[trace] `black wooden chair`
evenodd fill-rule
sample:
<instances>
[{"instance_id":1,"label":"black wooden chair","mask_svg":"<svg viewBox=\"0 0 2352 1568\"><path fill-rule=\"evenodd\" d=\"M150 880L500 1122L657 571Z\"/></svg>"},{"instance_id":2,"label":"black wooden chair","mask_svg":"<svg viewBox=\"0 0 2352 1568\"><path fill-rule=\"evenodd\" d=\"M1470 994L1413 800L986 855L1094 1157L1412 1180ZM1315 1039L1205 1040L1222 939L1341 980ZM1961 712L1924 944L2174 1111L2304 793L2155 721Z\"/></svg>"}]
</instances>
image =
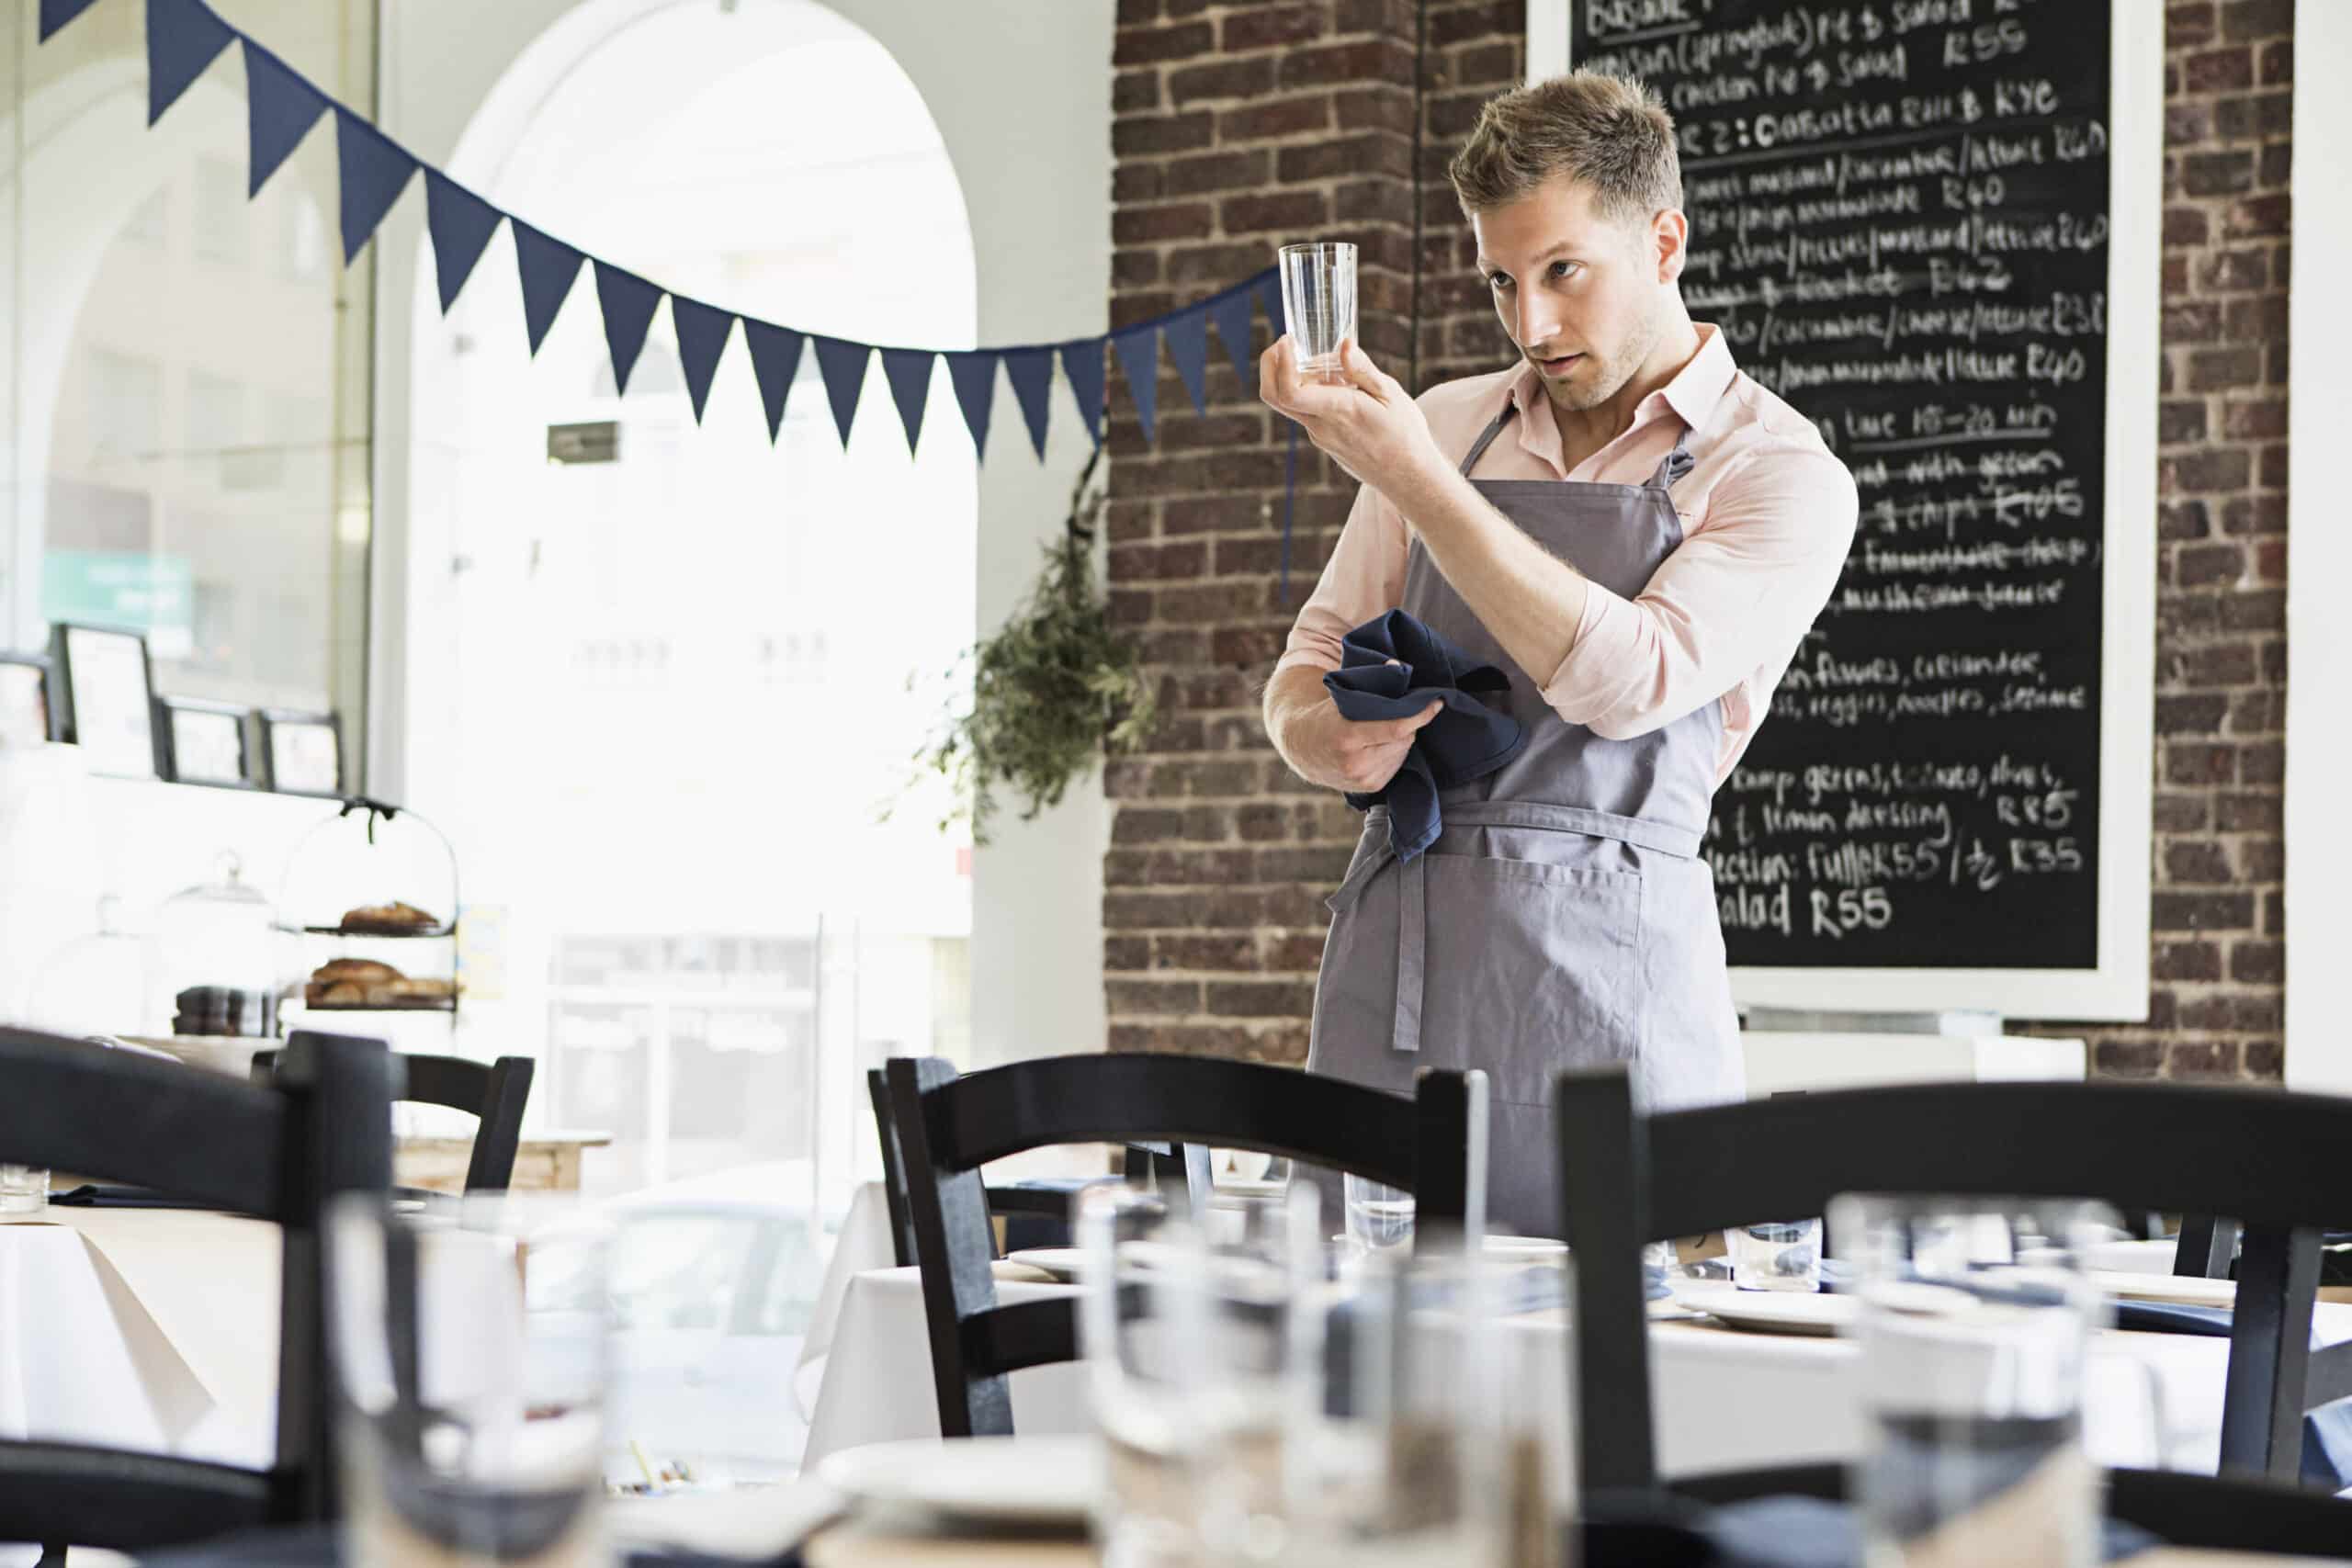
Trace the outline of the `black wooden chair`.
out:
<instances>
[{"instance_id":1,"label":"black wooden chair","mask_svg":"<svg viewBox=\"0 0 2352 1568\"><path fill-rule=\"evenodd\" d=\"M1640 1250L1648 1242L1826 1210L1833 1197L1853 1191L2099 1199L2120 1209L2237 1214L2247 1228L2225 1389L2222 1461L2228 1479L2126 1470L2109 1472L2109 1512L2184 1546L2313 1553L2352 1543L2352 1506L2276 1483L2297 1474L2319 1226L2352 1215L2352 1175L2340 1152L2352 1145L2352 1100L2228 1088L2116 1083L2013 1083L1928 1085L1814 1093L1645 1116L1635 1114L1624 1073L1568 1073L1555 1098L1566 1236L1577 1258L1577 1392L1582 1484L1591 1495L1671 1492L1715 1503L1779 1493L1842 1496L1844 1467L1805 1464L1659 1481L1651 1418L1648 1330Z\"/></svg>"},{"instance_id":2,"label":"black wooden chair","mask_svg":"<svg viewBox=\"0 0 2352 1568\"><path fill-rule=\"evenodd\" d=\"M2233 1277L2241 1228L2234 1220L2207 1216L2185 1216L2175 1244L2174 1277L2223 1279ZM2340 1400L2352 1399L2352 1340L2310 1350L2301 1404L2305 1415ZM2299 1239L2298 1249L2290 1258L2290 1289L2316 1293L2321 1266L2318 1236Z\"/></svg>"},{"instance_id":3,"label":"black wooden chair","mask_svg":"<svg viewBox=\"0 0 2352 1568\"><path fill-rule=\"evenodd\" d=\"M41 1543L43 1568L62 1564L70 1545L137 1553L259 1526L328 1520L336 1513L328 1367L322 1339L322 1213L335 1193L387 1190L390 1165L389 1052L377 1041L310 1033L293 1035L275 1092L166 1062L0 1028L0 1150L10 1162L69 1169L199 1201L208 1208L276 1222L282 1231L276 1466L266 1472L151 1453L34 1440L0 1440L0 1540Z\"/></svg>"},{"instance_id":4,"label":"black wooden chair","mask_svg":"<svg viewBox=\"0 0 2352 1568\"><path fill-rule=\"evenodd\" d=\"M1214 1183L1204 1145L1155 1141L1124 1145L1122 1176L1132 1186L1158 1185L1162 1190L1180 1194L1185 1204L1195 1209L1206 1202ZM877 1067L866 1075L884 1174L883 1184L897 1266L912 1266L917 1258L905 1170L891 1111L886 1073ZM987 1207L992 1218L1017 1222L1016 1215L1044 1221L1066 1238L1072 1217L1074 1194L1052 1189L1012 1185L986 1188Z\"/></svg>"},{"instance_id":5,"label":"black wooden chair","mask_svg":"<svg viewBox=\"0 0 2352 1568\"><path fill-rule=\"evenodd\" d=\"M530 1057L503 1056L488 1065L455 1056L401 1053L391 1058L400 1086L393 1096L396 1100L434 1105L473 1114L479 1122L469 1154L465 1191L503 1191L509 1189L520 1143L521 1125L536 1066ZM271 1083L279 1053L267 1051L254 1054L251 1071L254 1082Z\"/></svg>"},{"instance_id":6,"label":"black wooden chair","mask_svg":"<svg viewBox=\"0 0 2352 1568\"><path fill-rule=\"evenodd\" d=\"M1023 1060L960 1077L951 1064L933 1058L895 1058L887 1065L890 1112L905 1163L943 1436L1005 1435L1012 1430L1007 1375L1023 1368L1072 1359L1077 1352L1074 1303L1068 1297L998 1306L990 1267L989 1225L979 1167L1016 1153L1053 1145L1164 1140L1266 1152L1365 1177L1415 1193L1423 1234L1461 1223L1466 1208L1472 1118L1483 1121L1484 1075L1425 1071L1413 1099L1286 1068L1209 1058L1152 1054L1111 1054Z\"/></svg>"}]
</instances>

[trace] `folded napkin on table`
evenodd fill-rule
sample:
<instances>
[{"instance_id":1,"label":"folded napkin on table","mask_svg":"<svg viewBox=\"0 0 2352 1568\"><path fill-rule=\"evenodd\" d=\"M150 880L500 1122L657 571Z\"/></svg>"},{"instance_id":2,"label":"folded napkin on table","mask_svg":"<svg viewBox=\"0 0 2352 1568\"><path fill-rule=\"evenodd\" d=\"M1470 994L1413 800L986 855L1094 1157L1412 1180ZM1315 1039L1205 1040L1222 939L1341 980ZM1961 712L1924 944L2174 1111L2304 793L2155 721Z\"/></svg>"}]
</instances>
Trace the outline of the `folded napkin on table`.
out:
<instances>
[{"instance_id":1,"label":"folded napkin on table","mask_svg":"<svg viewBox=\"0 0 2352 1568\"><path fill-rule=\"evenodd\" d=\"M1497 773L1522 749L1527 736L1517 719L1480 699L1509 691L1510 677L1493 665L1480 664L1403 610L1392 610L1347 634L1342 640L1343 668L1325 674L1324 682L1340 714L1352 721L1390 720L1418 716L1433 698L1444 702L1444 711L1416 733L1411 750L1396 774L1379 792L1346 794L1348 804L1361 810L1385 804L1390 813L1390 844L1398 860L1410 860L1429 847L1442 829L1437 793Z\"/></svg>"}]
</instances>

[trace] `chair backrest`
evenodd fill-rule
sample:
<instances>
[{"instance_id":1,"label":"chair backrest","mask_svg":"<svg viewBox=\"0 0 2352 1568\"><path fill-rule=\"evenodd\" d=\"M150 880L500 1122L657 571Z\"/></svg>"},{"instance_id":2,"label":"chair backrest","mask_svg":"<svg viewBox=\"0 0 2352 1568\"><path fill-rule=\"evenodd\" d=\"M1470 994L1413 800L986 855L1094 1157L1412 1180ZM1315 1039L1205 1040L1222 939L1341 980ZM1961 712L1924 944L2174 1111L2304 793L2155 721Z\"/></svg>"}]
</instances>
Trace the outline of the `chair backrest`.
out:
<instances>
[{"instance_id":1,"label":"chair backrest","mask_svg":"<svg viewBox=\"0 0 2352 1568\"><path fill-rule=\"evenodd\" d=\"M288 1041L275 1092L171 1063L23 1031L0 1028L0 1157L144 1187L280 1225L282 1237L276 1467L267 1473L161 1456L39 1441L0 1441L0 1539L141 1551L245 1527L330 1519L335 1510L329 1372L322 1335L325 1287L320 1224L330 1198L345 1191L386 1191L390 1183L392 1066L381 1042L299 1032Z\"/></svg>"},{"instance_id":2,"label":"chair backrest","mask_svg":"<svg viewBox=\"0 0 2352 1568\"><path fill-rule=\"evenodd\" d=\"M2099 1199L2122 1209L2236 1215L2246 1229L2224 1400L2223 1467L2291 1477L2297 1468L2321 1226L2352 1215L2352 1100L2249 1089L2132 1083L1962 1083L1819 1092L1640 1117L1623 1071L1566 1074L1555 1098L1566 1237L1577 1257L1577 1402L1584 1432L1609 1432L1610 1441L1584 1445L1583 1483L1592 1489L1657 1485L1641 1248L1647 1242L1823 1213L1833 1197L1850 1191Z\"/></svg>"},{"instance_id":3,"label":"chair backrest","mask_svg":"<svg viewBox=\"0 0 2352 1568\"><path fill-rule=\"evenodd\" d=\"M1035 1058L959 1077L951 1064L933 1058L894 1058L887 1066L891 1114L908 1176L908 1199L922 1286L943 1436L1004 1435L1012 1431L1007 1374L1024 1367L1069 1359L1076 1354L1075 1314L1068 1298L997 1306L980 1166L1028 1149L1060 1144L1164 1140L1266 1152L1366 1177L1414 1193L1423 1231L1462 1223L1467 1199L1467 1163L1474 1114L1483 1122L1484 1075L1424 1071L1413 1100L1291 1068L1173 1055L1114 1054Z\"/></svg>"},{"instance_id":4,"label":"chair backrest","mask_svg":"<svg viewBox=\"0 0 2352 1568\"><path fill-rule=\"evenodd\" d=\"M896 1263L900 1267L913 1266L917 1258L905 1169L890 1105L887 1075L877 1067L865 1074L884 1174L883 1184ZM1208 1147L1195 1143L1127 1143L1123 1152L1123 1175L1130 1184L1141 1187L1157 1180L1164 1189L1181 1186L1186 1203L1195 1208L1205 1203L1213 1186ZM1017 1188L988 1188L987 1200L990 1215L1035 1214L1067 1222L1070 1212L1069 1193Z\"/></svg>"},{"instance_id":5,"label":"chair backrest","mask_svg":"<svg viewBox=\"0 0 2352 1568\"><path fill-rule=\"evenodd\" d=\"M449 1055L401 1053L391 1058L399 1085L393 1098L401 1101L431 1104L471 1114L479 1118L464 1183L466 1191L504 1191L510 1187L521 1139L521 1127L536 1066L530 1057L503 1056L489 1065ZM256 1052L251 1070L255 1082L272 1082L279 1053Z\"/></svg>"}]
</instances>

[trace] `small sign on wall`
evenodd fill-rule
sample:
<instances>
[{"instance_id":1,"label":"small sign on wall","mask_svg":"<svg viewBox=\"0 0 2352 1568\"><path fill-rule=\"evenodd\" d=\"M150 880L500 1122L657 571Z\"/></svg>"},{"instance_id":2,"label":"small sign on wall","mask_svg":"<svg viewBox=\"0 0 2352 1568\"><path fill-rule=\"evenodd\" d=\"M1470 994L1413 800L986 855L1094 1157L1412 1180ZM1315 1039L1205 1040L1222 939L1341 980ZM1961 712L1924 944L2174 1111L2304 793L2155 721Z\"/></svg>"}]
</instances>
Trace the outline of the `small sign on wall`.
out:
<instances>
[{"instance_id":1,"label":"small sign on wall","mask_svg":"<svg viewBox=\"0 0 2352 1568\"><path fill-rule=\"evenodd\" d=\"M552 464L609 463L618 460L618 422L613 421L596 422L550 425L548 430L547 458Z\"/></svg>"}]
</instances>

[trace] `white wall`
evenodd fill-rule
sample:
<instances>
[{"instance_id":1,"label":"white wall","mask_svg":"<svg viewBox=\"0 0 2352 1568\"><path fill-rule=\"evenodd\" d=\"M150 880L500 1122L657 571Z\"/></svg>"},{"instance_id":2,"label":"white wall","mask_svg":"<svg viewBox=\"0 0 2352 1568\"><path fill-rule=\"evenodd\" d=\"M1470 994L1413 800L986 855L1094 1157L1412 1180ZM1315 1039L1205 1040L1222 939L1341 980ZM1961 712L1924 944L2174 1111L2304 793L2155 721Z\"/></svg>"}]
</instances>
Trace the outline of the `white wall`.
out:
<instances>
[{"instance_id":1,"label":"white wall","mask_svg":"<svg viewBox=\"0 0 2352 1568\"><path fill-rule=\"evenodd\" d=\"M2292 200L2295 264L2290 295L2289 534L2291 558L2287 600L2287 637L2291 666L2287 696L2284 815L2287 976L2285 1077L2291 1089L2352 1093L2351 972L2342 959L2352 922L2344 902L2352 887L2352 821L2344 811L2344 782L2352 767L2352 730L2346 729L2337 673L2352 664L2352 620L2342 612L2343 583L2352 580L2352 538L2344 528L2340 446L2352 420L2352 322L2334 291L2334 261L2352 246L2352 195L2341 175L2352 153L2352 96L2331 89L2352 59L2352 6L2306 3L2296 13Z\"/></svg>"},{"instance_id":2,"label":"white wall","mask_svg":"<svg viewBox=\"0 0 2352 1568\"><path fill-rule=\"evenodd\" d=\"M978 340L985 344L1055 340L1102 330L1107 322L1111 6L1041 6L1029 0L962 0L953 7L908 0L832 0L832 8L888 47L924 97L962 180L978 271ZM1109 818L1097 780L1034 824L1008 821L975 857L972 959L975 1057L981 1063L1049 1051L1099 1048L1105 1030L1100 974L1102 866ZM666 6L711 0L384 0L379 120L413 152L460 179L486 183L531 112L530 82L551 82L636 17ZM430 274L421 186L412 186L379 232L375 642L369 773L375 794L403 798L404 671L432 654L430 627L411 626L405 610L420 576L448 570L428 501L417 494L410 416L413 345L405 328ZM1009 387L1000 382L989 458L981 468L976 610L983 631L998 624L1025 592L1089 448L1073 403L1058 391L1046 464L1029 453ZM771 312L797 325L823 328L820 306L777 301Z\"/></svg>"}]
</instances>

